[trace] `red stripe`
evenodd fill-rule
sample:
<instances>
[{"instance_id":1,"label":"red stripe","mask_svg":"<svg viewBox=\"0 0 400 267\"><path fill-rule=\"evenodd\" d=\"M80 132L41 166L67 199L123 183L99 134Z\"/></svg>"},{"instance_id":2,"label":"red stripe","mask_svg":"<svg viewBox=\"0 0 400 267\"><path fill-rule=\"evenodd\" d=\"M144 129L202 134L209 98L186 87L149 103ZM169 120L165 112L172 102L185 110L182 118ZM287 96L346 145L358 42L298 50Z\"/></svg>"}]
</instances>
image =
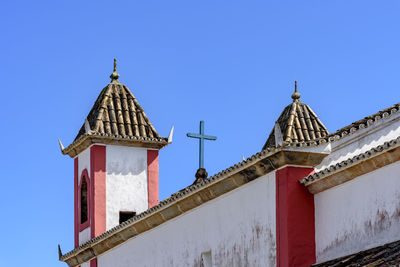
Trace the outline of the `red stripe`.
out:
<instances>
[{"instance_id":1,"label":"red stripe","mask_svg":"<svg viewBox=\"0 0 400 267\"><path fill-rule=\"evenodd\" d=\"M97 267L97 258L95 258L91 260L90 263L90 267Z\"/></svg>"},{"instance_id":2,"label":"red stripe","mask_svg":"<svg viewBox=\"0 0 400 267\"><path fill-rule=\"evenodd\" d=\"M74 240L75 248L79 246L79 235L78 214L78 165L79 161L77 156L74 160Z\"/></svg>"},{"instance_id":3,"label":"red stripe","mask_svg":"<svg viewBox=\"0 0 400 267\"><path fill-rule=\"evenodd\" d=\"M91 239L105 232L106 230L106 146L93 145L90 149L91 183L90 205L91 221Z\"/></svg>"},{"instance_id":4,"label":"red stripe","mask_svg":"<svg viewBox=\"0 0 400 267\"><path fill-rule=\"evenodd\" d=\"M276 209L277 253L277 266L281 267L292 266L309 266L315 263L316 259L315 252L315 225L314 202L314 196L307 191L307 189L298 182L301 178L313 173L313 168L291 167L286 167L276 172Z\"/></svg>"},{"instance_id":5,"label":"red stripe","mask_svg":"<svg viewBox=\"0 0 400 267\"><path fill-rule=\"evenodd\" d=\"M148 208L155 206L159 203L159 169L158 150L148 150L147 152L147 156L148 178Z\"/></svg>"}]
</instances>

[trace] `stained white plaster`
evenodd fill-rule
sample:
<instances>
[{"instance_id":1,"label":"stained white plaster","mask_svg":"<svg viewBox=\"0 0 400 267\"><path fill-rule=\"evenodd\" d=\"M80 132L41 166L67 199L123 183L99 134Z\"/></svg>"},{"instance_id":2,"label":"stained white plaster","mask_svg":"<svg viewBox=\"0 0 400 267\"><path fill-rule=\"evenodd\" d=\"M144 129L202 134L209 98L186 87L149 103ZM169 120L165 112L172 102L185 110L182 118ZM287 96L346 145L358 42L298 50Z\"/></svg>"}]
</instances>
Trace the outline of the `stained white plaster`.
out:
<instances>
[{"instance_id":1,"label":"stained white plaster","mask_svg":"<svg viewBox=\"0 0 400 267\"><path fill-rule=\"evenodd\" d=\"M87 262L80 265L82 267L90 267L90 262Z\"/></svg>"},{"instance_id":2,"label":"stained white plaster","mask_svg":"<svg viewBox=\"0 0 400 267\"><path fill-rule=\"evenodd\" d=\"M213 266L276 266L276 240L275 231L276 227L275 218L275 173L273 172L221 196L198 207L149 231L143 233L106 252L98 257L98 267L110 266L117 267L142 266L200 266L202 253L210 251L212 259Z\"/></svg>"},{"instance_id":3,"label":"stained white plaster","mask_svg":"<svg viewBox=\"0 0 400 267\"><path fill-rule=\"evenodd\" d=\"M91 238L91 232L90 227L89 227L85 229L80 232L79 233L79 245L80 245L91 239L90 236Z\"/></svg>"},{"instance_id":4,"label":"stained white plaster","mask_svg":"<svg viewBox=\"0 0 400 267\"><path fill-rule=\"evenodd\" d=\"M78 155L78 184L80 184L80 183L82 172L86 168L90 177L90 148L88 148L82 152Z\"/></svg>"},{"instance_id":5,"label":"stained white plaster","mask_svg":"<svg viewBox=\"0 0 400 267\"><path fill-rule=\"evenodd\" d=\"M350 254L400 239L400 161L361 176L341 185L322 192L315 195L316 252L317 256L317 261L320 262Z\"/></svg>"},{"instance_id":6,"label":"stained white plaster","mask_svg":"<svg viewBox=\"0 0 400 267\"><path fill-rule=\"evenodd\" d=\"M134 211L138 213L145 211L148 207L147 173L147 150L143 148L116 146L109 146L106 147L106 228L107 230L119 224L119 211Z\"/></svg>"},{"instance_id":7,"label":"stained white plaster","mask_svg":"<svg viewBox=\"0 0 400 267\"><path fill-rule=\"evenodd\" d=\"M387 118L384 118L365 128L357 131L356 132L331 143L332 147L332 152L315 168L316 172L332 165L348 159L379 145L381 145L385 142L392 140L400 136L400 112L399 112Z\"/></svg>"}]
</instances>

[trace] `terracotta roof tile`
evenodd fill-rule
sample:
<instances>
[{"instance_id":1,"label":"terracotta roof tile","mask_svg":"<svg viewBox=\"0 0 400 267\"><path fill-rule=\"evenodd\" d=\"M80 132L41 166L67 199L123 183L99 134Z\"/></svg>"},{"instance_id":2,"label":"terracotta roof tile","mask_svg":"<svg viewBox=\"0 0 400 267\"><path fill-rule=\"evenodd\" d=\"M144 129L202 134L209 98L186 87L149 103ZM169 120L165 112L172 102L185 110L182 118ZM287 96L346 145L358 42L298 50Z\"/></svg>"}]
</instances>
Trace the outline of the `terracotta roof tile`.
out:
<instances>
[{"instance_id":1,"label":"terracotta roof tile","mask_svg":"<svg viewBox=\"0 0 400 267\"><path fill-rule=\"evenodd\" d=\"M142 108L128 87L118 82L118 80L114 80L103 89L87 117L91 130L91 134L99 135L103 134L133 137L140 137L161 138L153 126ZM77 140L86 133L84 124L74 140Z\"/></svg>"},{"instance_id":2,"label":"terracotta roof tile","mask_svg":"<svg viewBox=\"0 0 400 267\"><path fill-rule=\"evenodd\" d=\"M307 186L311 183L315 181L319 180L336 172L342 169L350 167L364 160L372 157L378 154L394 149L400 145L400 136L396 138L377 146L370 149L369 150L347 159L335 164L331 165L324 169L320 171L306 177L302 178L299 182Z\"/></svg>"},{"instance_id":3,"label":"terracotta roof tile","mask_svg":"<svg viewBox=\"0 0 400 267\"><path fill-rule=\"evenodd\" d=\"M376 113L366 117L340 129L332 133L327 136L327 140L332 141L334 141L340 139L345 136L352 134L361 129L363 129L372 125L376 122L380 120L380 119L387 118L396 113L400 110L400 103L398 103L391 106Z\"/></svg>"},{"instance_id":4,"label":"terracotta roof tile","mask_svg":"<svg viewBox=\"0 0 400 267\"><path fill-rule=\"evenodd\" d=\"M367 266L371 267L378 266L400 266L400 241L387 244L350 255L336 259L326 262L314 265L312 265L316 267L335 266L345 267L346 266L350 267L355 266Z\"/></svg>"},{"instance_id":5,"label":"terracotta roof tile","mask_svg":"<svg viewBox=\"0 0 400 267\"><path fill-rule=\"evenodd\" d=\"M146 115L144 111L128 87L122 84L118 81L119 75L116 71L116 59L114 59L114 72L110 75L111 81L101 92L94 105L88 115L87 120L89 124L92 135L102 135L104 134L112 136L135 137L156 138L160 138L157 132ZM81 128L74 141L76 141L87 133L84 123Z\"/></svg>"},{"instance_id":6,"label":"terracotta roof tile","mask_svg":"<svg viewBox=\"0 0 400 267\"><path fill-rule=\"evenodd\" d=\"M74 140L65 150L60 142L61 152L74 157L93 143L116 144L131 146L149 147L159 149L168 144L167 138L161 137L154 128L149 119L135 97L129 89L118 81L119 75L116 71L116 62L114 59L114 71L110 76L111 82L103 89L98 97Z\"/></svg>"},{"instance_id":7,"label":"terracotta roof tile","mask_svg":"<svg viewBox=\"0 0 400 267\"><path fill-rule=\"evenodd\" d=\"M292 96L293 102L285 108L279 117L265 144L264 144L263 148L281 146L284 142L285 144L307 142L317 140L325 137L328 135L328 131L318 117L309 106L299 101L300 95L297 91L297 81L295 84L295 92Z\"/></svg>"}]
</instances>

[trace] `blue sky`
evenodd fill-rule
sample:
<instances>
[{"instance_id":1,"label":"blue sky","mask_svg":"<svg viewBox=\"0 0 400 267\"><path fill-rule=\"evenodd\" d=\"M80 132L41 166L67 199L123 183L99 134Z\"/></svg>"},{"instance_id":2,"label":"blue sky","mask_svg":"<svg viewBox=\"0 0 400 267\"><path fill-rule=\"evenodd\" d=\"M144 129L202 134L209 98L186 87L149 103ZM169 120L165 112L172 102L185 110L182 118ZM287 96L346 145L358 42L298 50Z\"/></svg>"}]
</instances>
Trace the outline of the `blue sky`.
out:
<instances>
[{"instance_id":1,"label":"blue sky","mask_svg":"<svg viewBox=\"0 0 400 267\"><path fill-rule=\"evenodd\" d=\"M171 127L175 125L174 143L160 151L160 200L192 183L198 162L198 142L185 136L187 132L198 131L199 120L205 120L206 133L218 136L218 141L206 141L205 164L210 176L259 151L262 147L275 121L285 106L290 103L295 80L297 79L302 101L310 105L331 132L399 101L400 23L400 1L176 1L165 1L5 1L0 11L1 32L0 37L1 57L0 72L2 76L0 111L3 115L0 140L1 191L0 195L2 240L0 244L0 266L67 266L58 262L57 243L61 243L64 253L73 248L73 160L60 154L57 137L67 146L73 140L100 91L109 81L114 57L118 58L119 80L131 89L159 133L166 137Z\"/></svg>"}]
</instances>

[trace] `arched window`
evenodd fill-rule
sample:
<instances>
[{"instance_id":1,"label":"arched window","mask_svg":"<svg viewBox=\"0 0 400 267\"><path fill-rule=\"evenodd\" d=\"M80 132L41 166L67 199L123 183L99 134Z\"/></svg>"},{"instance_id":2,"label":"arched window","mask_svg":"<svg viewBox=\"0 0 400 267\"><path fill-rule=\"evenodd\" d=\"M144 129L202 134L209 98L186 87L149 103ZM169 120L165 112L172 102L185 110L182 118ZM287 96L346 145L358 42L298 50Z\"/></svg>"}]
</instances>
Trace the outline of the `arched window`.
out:
<instances>
[{"instance_id":1,"label":"arched window","mask_svg":"<svg viewBox=\"0 0 400 267\"><path fill-rule=\"evenodd\" d=\"M81 198L80 197L81 208L80 212L81 224L85 223L88 219L88 188L85 175L82 178L82 182L80 190L80 194Z\"/></svg>"},{"instance_id":2,"label":"arched window","mask_svg":"<svg viewBox=\"0 0 400 267\"><path fill-rule=\"evenodd\" d=\"M79 231L81 231L89 227L90 221L90 188L90 180L89 178L87 168L82 171L80 182L78 189L78 213Z\"/></svg>"}]
</instances>

